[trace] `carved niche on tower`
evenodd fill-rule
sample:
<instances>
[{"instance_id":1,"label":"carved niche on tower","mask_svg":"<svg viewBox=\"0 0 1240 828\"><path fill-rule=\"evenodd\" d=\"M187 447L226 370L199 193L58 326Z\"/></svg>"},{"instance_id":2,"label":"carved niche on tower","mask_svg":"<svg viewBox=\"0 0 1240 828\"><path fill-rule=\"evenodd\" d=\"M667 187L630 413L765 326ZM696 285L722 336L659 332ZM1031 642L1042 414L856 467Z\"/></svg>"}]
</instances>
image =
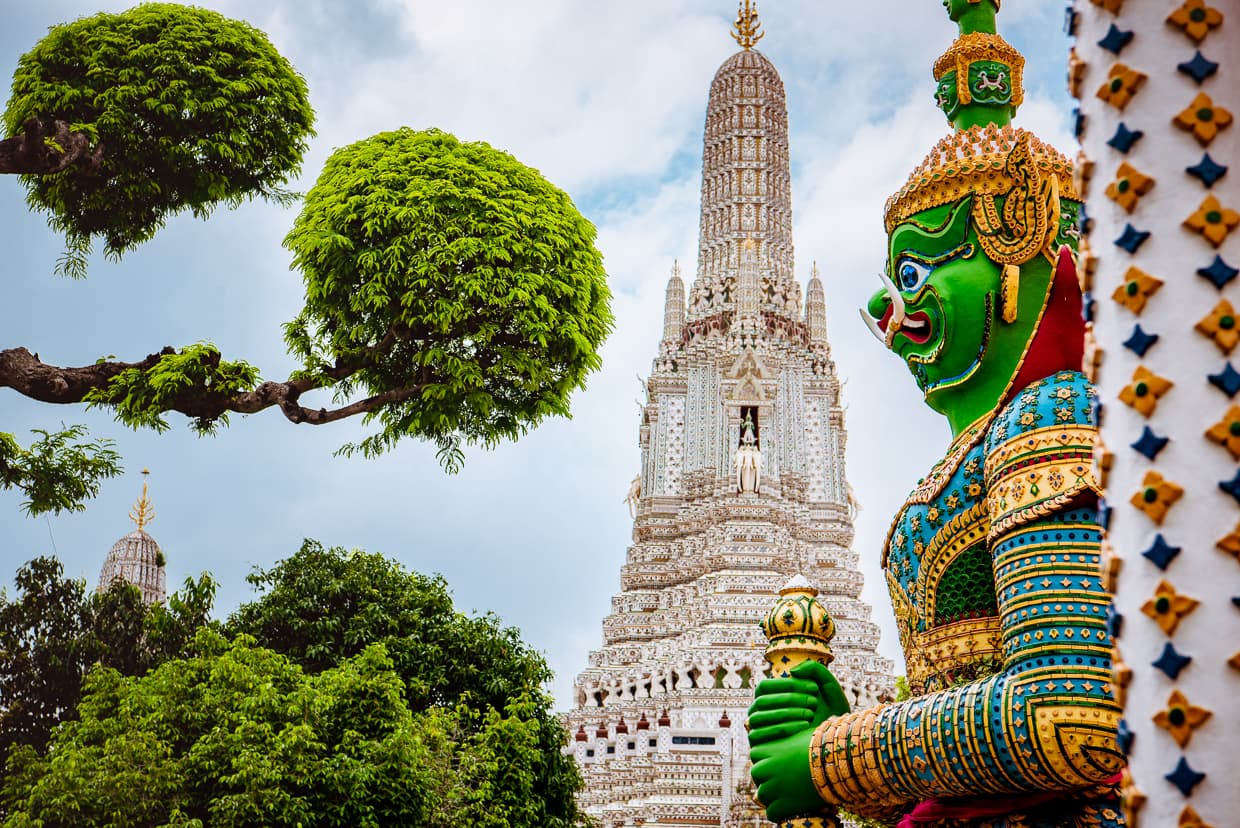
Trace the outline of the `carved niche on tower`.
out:
<instances>
[{"instance_id":1,"label":"carved niche on tower","mask_svg":"<svg viewBox=\"0 0 1240 828\"><path fill-rule=\"evenodd\" d=\"M725 407L729 450L732 458L738 493L755 494L761 491L762 477L771 473L771 452L764 449L768 445L774 445L775 423L772 388L775 377L755 352L747 349L724 375Z\"/></svg>"}]
</instances>

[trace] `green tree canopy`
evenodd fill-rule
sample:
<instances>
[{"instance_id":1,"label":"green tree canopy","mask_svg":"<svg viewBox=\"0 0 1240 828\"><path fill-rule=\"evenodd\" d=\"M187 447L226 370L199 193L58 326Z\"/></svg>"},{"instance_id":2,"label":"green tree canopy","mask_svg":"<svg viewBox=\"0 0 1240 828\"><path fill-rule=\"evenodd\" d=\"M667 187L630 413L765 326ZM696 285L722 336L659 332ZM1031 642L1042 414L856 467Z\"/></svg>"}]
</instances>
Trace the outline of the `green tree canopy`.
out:
<instances>
[{"instance_id":1,"label":"green tree canopy","mask_svg":"<svg viewBox=\"0 0 1240 828\"><path fill-rule=\"evenodd\" d=\"M285 330L291 352L305 362L305 376L330 379L350 370L336 387L345 394L358 387L378 404L366 413L383 427L360 445L366 453L379 453L407 434L435 440L451 462L462 440L491 446L503 438L515 438L548 415L568 416L567 399L602 362L596 352L610 330L612 320L601 256L593 245L595 231L564 194L534 170L482 142L464 143L439 130L401 130L380 134L336 151L329 159L285 242L306 282L306 307Z\"/></svg>"},{"instance_id":2,"label":"green tree canopy","mask_svg":"<svg viewBox=\"0 0 1240 828\"><path fill-rule=\"evenodd\" d=\"M3 121L13 157L26 165L3 167L6 155L0 152L0 171L22 173L31 206L49 213L52 226L68 235L70 254L63 264L75 275L84 275L84 255L94 237L103 238L105 252L116 257L151 237L170 215L187 209L204 218L217 203L235 204L248 197L288 200L282 185L298 172L314 119L304 81L258 29L203 8L151 2L117 14L102 13L55 27L18 63Z\"/></svg>"},{"instance_id":3,"label":"green tree canopy","mask_svg":"<svg viewBox=\"0 0 1240 828\"><path fill-rule=\"evenodd\" d=\"M56 563L41 558L18 573L23 599L0 609L6 651L19 638L44 640L37 657L46 659L61 651L79 653L54 679L75 689L44 710L39 738L16 738L0 786L0 823L6 828L69 826L418 826L422 828L568 828L581 822L574 797L582 782L574 760L560 753L566 737L542 686L549 676L545 661L493 616L470 617L455 611L442 579L413 574L379 555L330 549L308 540L296 554L250 580L265 593L233 614L224 630L208 624L186 641L190 607L203 607L204 592L188 589L148 615L131 587L87 599L82 582L64 580ZM46 697L51 667L0 683L4 698ZM24 682L41 691L10 696ZM81 670L94 663L81 691Z\"/></svg>"},{"instance_id":4,"label":"green tree canopy","mask_svg":"<svg viewBox=\"0 0 1240 828\"><path fill-rule=\"evenodd\" d=\"M304 308L285 328L286 342L301 366L286 379L266 379L245 360L227 360L212 343L166 347L129 363L110 356L78 367L51 366L25 346L0 350L0 385L42 402L105 407L129 427L166 430L168 413L180 413L201 433L212 433L233 415L277 408L291 423L320 425L360 415L377 428L341 451L377 455L407 436L432 441L446 470L459 470L465 445L491 446L520 436L549 416L568 416L569 398L600 365L599 349L611 327L610 297L593 228L564 193L535 170L482 142L465 143L437 130L400 129L371 137L333 152L285 241L307 288ZM30 203L69 237L69 249L60 269L82 276L90 239L102 236L106 253L117 256L150 237L170 215L186 209L203 218L219 203L231 205L251 196L284 200L282 184L297 173L313 119L303 81L257 29L202 9L157 2L58 26L19 62L5 116L8 138L0 142L0 172L21 173ZM0 487L23 489L30 513L78 508L120 466L107 441L90 442L77 427L44 437L26 450L10 435L0 433ZM60 456L45 464L70 473L41 477L34 465L40 448L51 445Z\"/></svg>"},{"instance_id":5,"label":"green tree canopy","mask_svg":"<svg viewBox=\"0 0 1240 828\"><path fill-rule=\"evenodd\" d=\"M242 638L231 644L205 630L196 643L200 656L167 663L144 678L126 679L114 670L100 668L89 676L78 720L61 726L45 758L28 749L16 753L5 789L6 826L237 826L351 826L426 825L444 786L449 786L445 729L432 719L415 727L411 713L401 702L401 686L380 644L364 650L359 656L317 676L309 676L286 658Z\"/></svg>"},{"instance_id":6,"label":"green tree canopy","mask_svg":"<svg viewBox=\"0 0 1240 828\"><path fill-rule=\"evenodd\" d=\"M227 621L227 633L253 636L258 644L278 650L310 672L326 671L374 643L382 643L403 686L406 704L415 714L438 709L469 711L457 725L473 739L491 738L480 734L491 723L498 728L501 715L517 704L519 726L511 722L503 727L518 728L531 753L522 766L528 775L530 822L512 822L552 828L573 825L577 815L574 796L581 780L574 761L560 752L566 737L562 726L551 712L551 700L542 687L552 676L542 656L528 647L514 628L503 626L493 614L471 617L455 611L444 580L419 575L378 554L324 547L316 541L306 541L298 552L269 570L257 570L248 580L263 593L255 602L242 605ZM505 785L526 785L515 775L495 791L513 791Z\"/></svg>"},{"instance_id":7,"label":"green tree canopy","mask_svg":"<svg viewBox=\"0 0 1240 828\"><path fill-rule=\"evenodd\" d=\"M75 716L85 674L96 663L110 666L127 675L139 675L165 661L183 654L199 627L209 623L216 583L206 573L197 579L187 579L181 591L170 596L166 604L144 605L138 588L119 581L100 593L89 593L83 580L65 578L59 560L42 556L18 568L15 578L16 594L12 599L0 593L0 780L4 779L4 760L13 746L26 745L43 752L54 726Z\"/></svg>"}]
</instances>

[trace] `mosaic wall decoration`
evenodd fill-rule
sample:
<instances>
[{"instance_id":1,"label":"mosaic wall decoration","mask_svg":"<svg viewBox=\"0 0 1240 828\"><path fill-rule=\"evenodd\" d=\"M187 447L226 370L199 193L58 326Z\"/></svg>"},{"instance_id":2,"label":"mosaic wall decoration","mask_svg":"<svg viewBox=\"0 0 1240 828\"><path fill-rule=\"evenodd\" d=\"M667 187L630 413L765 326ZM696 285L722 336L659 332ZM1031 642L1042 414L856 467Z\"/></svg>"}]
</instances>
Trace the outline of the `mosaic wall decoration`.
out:
<instances>
[{"instance_id":1,"label":"mosaic wall decoration","mask_svg":"<svg viewBox=\"0 0 1240 828\"><path fill-rule=\"evenodd\" d=\"M1233 399L1240 385L1233 361L1240 336L1235 279L1240 261L1240 177L1228 169L1240 161L1240 131L1233 122L1240 111L1240 7L1228 0L1129 0L1123 3L1077 1L1068 12L1079 81L1082 150L1095 172L1085 197L1091 294L1116 300L1097 302L1090 333L1097 344L1096 376L1102 413L1099 464L1106 460L1107 543L1115 597L1111 617L1124 664L1115 688L1124 705L1120 745L1127 756L1124 792L1129 823L1136 826L1231 826L1240 818L1240 790L1235 774L1240 718L1229 711L1240 692L1240 601L1240 567L1235 552L1240 509L1240 408Z\"/></svg>"}]
</instances>

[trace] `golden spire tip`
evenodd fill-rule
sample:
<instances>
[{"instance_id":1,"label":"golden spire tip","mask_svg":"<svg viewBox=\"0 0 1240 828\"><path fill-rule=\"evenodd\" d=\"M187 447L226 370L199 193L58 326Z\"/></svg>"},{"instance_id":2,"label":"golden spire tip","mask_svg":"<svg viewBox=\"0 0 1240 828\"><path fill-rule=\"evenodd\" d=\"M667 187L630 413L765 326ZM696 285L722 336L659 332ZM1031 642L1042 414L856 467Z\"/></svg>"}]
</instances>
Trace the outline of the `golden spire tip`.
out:
<instances>
[{"instance_id":1,"label":"golden spire tip","mask_svg":"<svg viewBox=\"0 0 1240 828\"><path fill-rule=\"evenodd\" d=\"M764 37L765 33L761 31L761 23L758 18L756 0L741 0L738 9L738 13L731 36L745 50L749 50Z\"/></svg>"},{"instance_id":2,"label":"golden spire tip","mask_svg":"<svg viewBox=\"0 0 1240 828\"><path fill-rule=\"evenodd\" d=\"M151 472L145 467L142 472L144 479L142 493L130 513L130 517L140 531L155 518L155 512L149 499L147 478Z\"/></svg>"}]
</instances>

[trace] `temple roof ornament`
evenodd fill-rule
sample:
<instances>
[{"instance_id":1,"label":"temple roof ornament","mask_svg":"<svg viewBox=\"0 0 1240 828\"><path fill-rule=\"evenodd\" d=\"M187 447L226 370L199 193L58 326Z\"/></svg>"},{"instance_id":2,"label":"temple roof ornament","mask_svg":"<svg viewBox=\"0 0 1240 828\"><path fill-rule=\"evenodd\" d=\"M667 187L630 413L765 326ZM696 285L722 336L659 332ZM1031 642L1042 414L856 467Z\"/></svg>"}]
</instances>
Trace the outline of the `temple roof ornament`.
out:
<instances>
[{"instance_id":1,"label":"temple roof ornament","mask_svg":"<svg viewBox=\"0 0 1240 828\"><path fill-rule=\"evenodd\" d=\"M138 528L116 541L108 553L101 569L97 591L106 591L115 581L124 581L137 587L141 593L143 601L148 604L162 602L166 599L166 573L164 556L157 543L144 529L156 517L149 495L148 481L149 469L143 469L143 482L142 493L130 512L130 518Z\"/></svg>"},{"instance_id":2,"label":"temple roof ornament","mask_svg":"<svg viewBox=\"0 0 1240 828\"><path fill-rule=\"evenodd\" d=\"M745 50L749 50L766 35L761 29L756 3L749 0L742 0L738 9L738 15L734 23L734 28L731 34L734 40Z\"/></svg>"},{"instance_id":3,"label":"temple roof ornament","mask_svg":"<svg viewBox=\"0 0 1240 828\"><path fill-rule=\"evenodd\" d=\"M149 467L142 470L143 478L143 484L142 493L130 513L130 517L137 526L138 530L143 530L145 526L154 520L155 512L151 504L148 492Z\"/></svg>"}]
</instances>

